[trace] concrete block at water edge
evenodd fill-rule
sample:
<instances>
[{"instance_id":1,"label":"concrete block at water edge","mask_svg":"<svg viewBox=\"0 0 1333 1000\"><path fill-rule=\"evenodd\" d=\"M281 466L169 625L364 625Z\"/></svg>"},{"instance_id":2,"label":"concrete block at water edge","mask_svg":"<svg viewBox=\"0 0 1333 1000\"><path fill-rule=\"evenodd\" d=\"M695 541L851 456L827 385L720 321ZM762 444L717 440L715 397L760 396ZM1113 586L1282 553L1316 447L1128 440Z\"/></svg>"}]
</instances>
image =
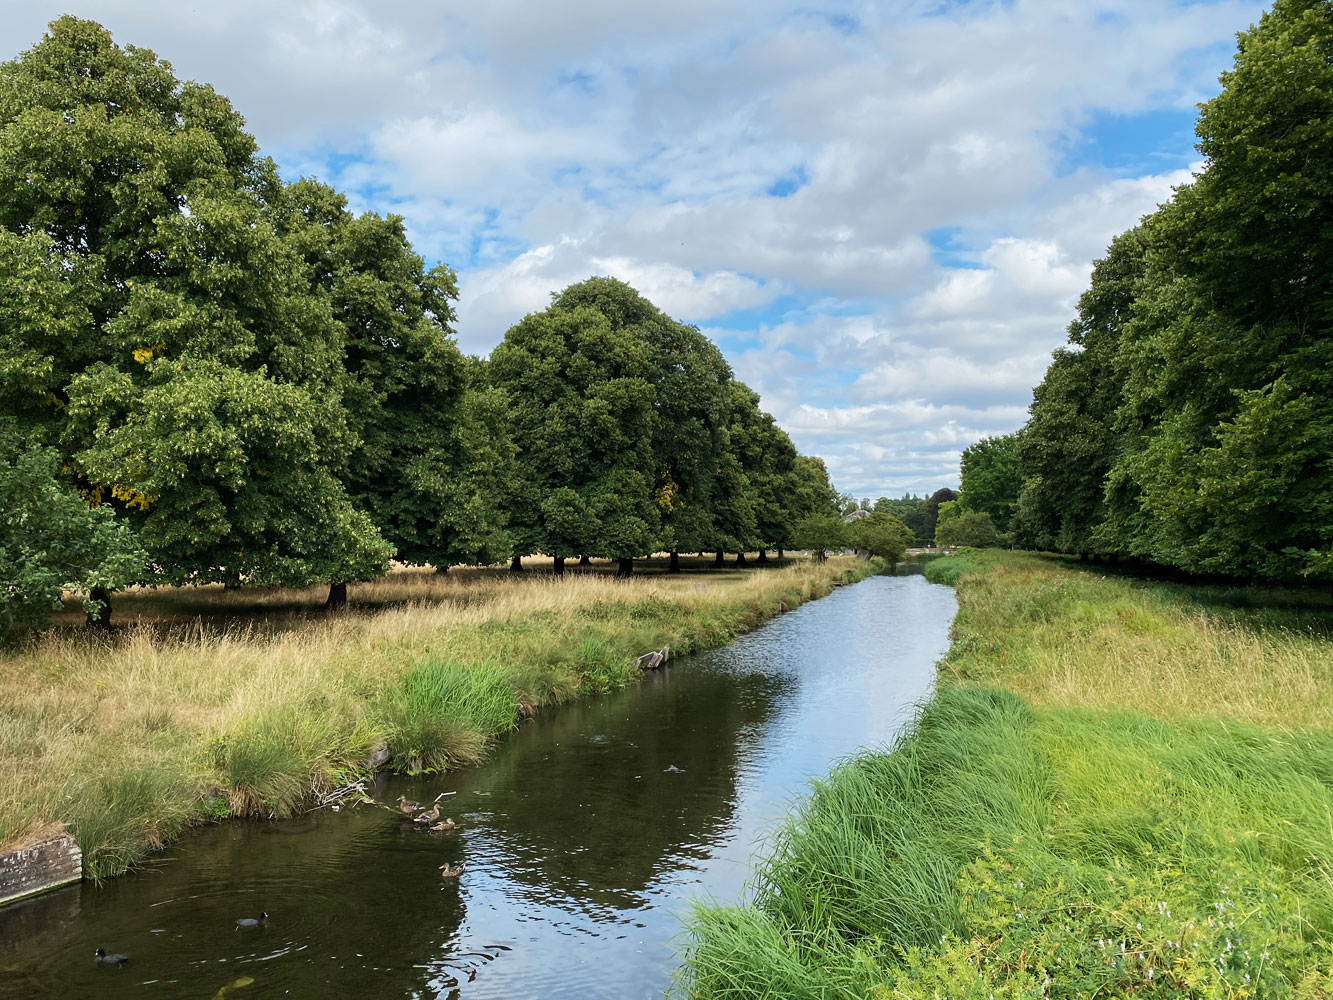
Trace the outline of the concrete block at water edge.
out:
<instances>
[{"instance_id":1,"label":"concrete block at water edge","mask_svg":"<svg viewBox=\"0 0 1333 1000\"><path fill-rule=\"evenodd\" d=\"M81 877L82 855L76 839L67 832L56 834L17 850L0 854L0 905L78 881Z\"/></svg>"}]
</instances>

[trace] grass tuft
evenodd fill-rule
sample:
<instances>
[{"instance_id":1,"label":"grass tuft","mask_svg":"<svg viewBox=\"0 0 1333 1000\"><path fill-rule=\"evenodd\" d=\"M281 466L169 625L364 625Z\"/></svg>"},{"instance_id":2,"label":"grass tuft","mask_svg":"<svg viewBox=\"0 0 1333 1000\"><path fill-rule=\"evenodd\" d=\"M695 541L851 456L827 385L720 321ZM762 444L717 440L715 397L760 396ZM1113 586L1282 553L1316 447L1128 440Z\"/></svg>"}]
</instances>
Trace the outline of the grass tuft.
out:
<instances>
[{"instance_id":1,"label":"grass tuft","mask_svg":"<svg viewBox=\"0 0 1333 1000\"><path fill-rule=\"evenodd\" d=\"M478 762L500 735L516 727L517 711L514 695L502 672L492 662L466 667L429 658L419 663L386 701L387 744L394 756L395 766L413 773L432 771Z\"/></svg>"}]
</instances>

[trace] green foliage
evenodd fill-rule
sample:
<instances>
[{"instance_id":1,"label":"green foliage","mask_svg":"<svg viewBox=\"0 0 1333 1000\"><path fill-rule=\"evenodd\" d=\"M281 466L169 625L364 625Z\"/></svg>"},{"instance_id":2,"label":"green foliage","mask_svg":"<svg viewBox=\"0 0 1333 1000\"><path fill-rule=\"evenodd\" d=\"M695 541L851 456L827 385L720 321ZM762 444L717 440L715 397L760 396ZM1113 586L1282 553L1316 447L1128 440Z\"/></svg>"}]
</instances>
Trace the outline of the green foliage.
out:
<instances>
[{"instance_id":1,"label":"green foliage","mask_svg":"<svg viewBox=\"0 0 1333 1000\"><path fill-rule=\"evenodd\" d=\"M936 531L936 545L941 546L967 546L979 548L994 547L1004 543L989 514L960 508L956 516L946 518L942 515Z\"/></svg>"},{"instance_id":2,"label":"green foliage","mask_svg":"<svg viewBox=\"0 0 1333 1000\"><path fill-rule=\"evenodd\" d=\"M961 482L959 503L970 510L988 514L999 531L1008 531L1022 485L1018 459L1017 434L984 438L964 449L961 459Z\"/></svg>"},{"instance_id":3,"label":"green foliage","mask_svg":"<svg viewBox=\"0 0 1333 1000\"><path fill-rule=\"evenodd\" d=\"M798 522L793 533L793 544L800 548L811 550L820 561L825 558L828 552L847 548L850 541L848 527L839 516L828 514L815 514L807 517Z\"/></svg>"},{"instance_id":4,"label":"green foliage","mask_svg":"<svg viewBox=\"0 0 1333 1000\"><path fill-rule=\"evenodd\" d=\"M702 907L693 919L685 984L694 996L1081 996L1090 995L1315 997L1330 988L1326 970L1333 955L1333 884L1308 862L1333 847L1325 816L1333 801L1326 775L1333 744L1326 733L1294 736L1210 721L1174 726L1133 715L1050 708L1035 712L1014 696L984 689L943 689L891 754L868 754L836 770L781 832L758 874L754 905L744 910Z\"/></svg>"},{"instance_id":5,"label":"green foliage","mask_svg":"<svg viewBox=\"0 0 1333 1000\"><path fill-rule=\"evenodd\" d=\"M252 579L291 583L368 577L384 571L390 551L369 519L355 509L338 478L356 438L343 405L343 335L327 300L309 284L298 241L280 227L281 185L273 162L260 158L240 116L211 87L178 81L152 51L114 45L108 32L92 22L62 16L38 45L0 67L0 282L9 290L0 306L0 415L16 418L24 432L59 450L62 477L133 525L156 570L154 582Z\"/></svg>"},{"instance_id":6,"label":"green foliage","mask_svg":"<svg viewBox=\"0 0 1333 1000\"><path fill-rule=\"evenodd\" d=\"M488 377L509 398L514 437L521 447L509 502L515 554L636 556L651 551L661 522L648 482L656 473L652 442L655 430L652 344L637 326L617 326L602 311L578 301L573 289L566 291L565 306L558 301L545 312L530 314L509 330L490 358ZM605 308L619 319L629 307L653 308L623 285L626 295L615 298L618 309Z\"/></svg>"},{"instance_id":7,"label":"green foliage","mask_svg":"<svg viewBox=\"0 0 1333 1000\"><path fill-rule=\"evenodd\" d=\"M956 555L936 558L927 561L923 568L923 574L930 582L945 585L954 585L964 576L974 572L975 568L973 563L965 557Z\"/></svg>"},{"instance_id":8,"label":"green foliage","mask_svg":"<svg viewBox=\"0 0 1333 1000\"><path fill-rule=\"evenodd\" d=\"M1223 92L1203 106L1197 130L1208 168L1137 229L1118 238L1096 270L1069 337L1079 350L1059 353L1035 395L1032 417L1018 444L1024 484L1014 529L1023 543L1068 551L1135 556L1192 571L1276 579L1333 574L1333 455L1330 451L1333 291L1325 263L1333 171L1333 10L1325 0L1279 0L1254 29L1242 34L1233 70L1223 75Z\"/></svg>"},{"instance_id":9,"label":"green foliage","mask_svg":"<svg viewBox=\"0 0 1333 1000\"><path fill-rule=\"evenodd\" d=\"M409 244L401 217L348 213L344 195L304 178L282 191L283 231L299 246L311 285L328 301L345 347L344 405L357 440L342 478L354 499L395 546L400 562L443 564L498 561L509 551L500 501L512 454L502 404L485 385L478 364L466 362L451 338L457 289L456 275L442 264L428 270Z\"/></svg>"},{"instance_id":10,"label":"green foliage","mask_svg":"<svg viewBox=\"0 0 1333 1000\"><path fill-rule=\"evenodd\" d=\"M62 16L36 46L0 67L0 282L11 293L0 300L0 418L55 457L54 483L89 500L87 563L108 543L109 516L138 539L138 572L103 567L105 583L300 585L366 580L384 574L391 556L416 564L490 563L510 554L641 556L657 551L790 547L798 520L832 512L833 493L823 463L798 456L791 441L698 329L672 320L623 282L598 276L570 287L510 330L489 361L463 358L452 338L458 280L447 266L428 267L408 242L403 218L349 212L345 196L311 179L284 182L228 102L208 86L177 80L170 65L146 49L119 46L94 22ZM10 602L28 620L60 584L102 585L90 566L7 583Z\"/></svg>"},{"instance_id":11,"label":"green foliage","mask_svg":"<svg viewBox=\"0 0 1333 1000\"><path fill-rule=\"evenodd\" d=\"M850 524L847 533L850 544L855 548L866 551L871 555L893 563L899 560L913 541L913 534L903 522L893 515L885 512L875 512Z\"/></svg>"},{"instance_id":12,"label":"green foliage","mask_svg":"<svg viewBox=\"0 0 1333 1000\"><path fill-rule=\"evenodd\" d=\"M501 670L489 663L466 667L431 657L422 660L404 679L400 687L385 700L384 717L389 732L388 747L393 754L395 767L416 773L472 763L482 758L497 737L513 728L518 723L515 697Z\"/></svg>"},{"instance_id":13,"label":"green foliage","mask_svg":"<svg viewBox=\"0 0 1333 1000\"><path fill-rule=\"evenodd\" d=\"M873 511L892 514L901 520L913 534L912 544L916 546L928 546L933 544L933 532L927 535L926 530L927 519L926 514L927 498L909 493L898 499L881 497L873 505Z\"/></svg>"},{"instance_id":14,"label":"green foliage","mask_svg":"<svg viewBox=\"0 0 1333 1000\"><path fill-rule=\"evenodd\" d=\"M830 491L823 463L799 458L787 435L759 408L757 395L734 379L719 351L696 330L672 320L623 282L599 277L565 288L546 311L529 315L509 330L487 364L489 381L509 398L513 439L518 448L517 468L508 486L514 554L538 552L564 557L583 554L621 558L646 555L657 549L745 551L763 546L788 546L796 521L826 506Z\"/></svg>"},{"instance_id":15,"label":"green foliage","mask_svg":"<svg viewBox=\"0 0 1333 1000\"><path fill-rule=\"evenodd\" d=\"M938 524L939 508L943 504L958 500L958 493L946 487L938 490L927 499L925 506L925 532L932 545Z\"/></svg>"},{"instance_id":16,"label":"green foliage","mask_svg":"<svg viewBox=\"0 0 1333 1000\"><path fill-rule=\"evenodd\" d=\"M62 590L68 589L89 592L95 587L116 588L143 575L146 557L125 525L117 523L110 508L89 506L79 495L58 482L58 458L53 450L36 446L20 447L16 436L0 434L0 637L14 624L39 625L49 612L60 607Z\"/></svg>"}]
</instances>

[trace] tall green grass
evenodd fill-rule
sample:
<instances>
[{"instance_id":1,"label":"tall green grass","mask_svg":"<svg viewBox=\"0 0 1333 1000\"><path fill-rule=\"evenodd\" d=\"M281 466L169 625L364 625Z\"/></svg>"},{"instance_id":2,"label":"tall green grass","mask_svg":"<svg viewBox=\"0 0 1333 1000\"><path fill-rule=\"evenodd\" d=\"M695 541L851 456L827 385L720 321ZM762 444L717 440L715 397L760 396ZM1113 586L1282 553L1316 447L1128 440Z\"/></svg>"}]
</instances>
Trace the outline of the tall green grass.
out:
<instances>
[{"instance_id":1,"label":"tall green grass","mask_svg":"<svg viewBox=\"0 0 1333 1000\"><path fill-rule=\"evenodd\" d=\"M1254 591L1160 583L1027 554L971 551L927 565L927 575L958 582L960 609L937 696L891 752L866 754L834 770L786 824L756 874L752 905L701 907L693 916L681 987L691 997L1285 997L1333 996L1333 657L1327 596L1308 591Z\"/></svg>"},{"instance_id":2,"label":"tall green grass","mask_svg":"<svg viewBox=\"0 0 1333 1000\"><path fill-rule=\"evenodd\" d=\"M387 730L387 743L397 767L416 773L473 763L481 759L498 736L516 727L517 711L513 693L502 672L491 662L468 667L431 658L421 661L385 700L384 717Z\"/></svg>"},{"instance_id":3,"label":"tall green grass","mask_svg":"<svg viewBox=\"0 0 1333 1000\"><path fill-rule=\"evenodd\" d=\"M682 986L695 997L1325 996L1333 986L1333 826L1333 738L1324 733L1283 734L1213 721L1176 726L1137 715L1054 709L1035 712L1011 693L973 687L943 689L892 753L861 756L836 770L789 821L757 875L754 904L749 908L703 907L696 912Z\"/></svg>"},{"instance_id":4,"label":"tall green grass","mask_svg":"<svg viewBox=\"0 0 1333 1000\"><path fill-rule=\"evenodd\" d=\"M322 699L314 695L299 702L272 705L244 718L230 730L209 736L205 752L210 771L220 783L230 816L262 816L272 819L290 816L317 795L349 782L365 772L365 760L380 738L379 729L364 719L345 717Z\"/></svg>"},{"instance_id":5,"label":"tall green grass","mask_svg":"<svg viewBox=\"0 0 1333 1000\"><path fill-rule=\"evenodd\" d=\"M951 586L957 584L962 577L975 571L974 564L965 555L943 556L937 556L923 564L923 574L930 582Z\"/></svg>"}]
</instances>

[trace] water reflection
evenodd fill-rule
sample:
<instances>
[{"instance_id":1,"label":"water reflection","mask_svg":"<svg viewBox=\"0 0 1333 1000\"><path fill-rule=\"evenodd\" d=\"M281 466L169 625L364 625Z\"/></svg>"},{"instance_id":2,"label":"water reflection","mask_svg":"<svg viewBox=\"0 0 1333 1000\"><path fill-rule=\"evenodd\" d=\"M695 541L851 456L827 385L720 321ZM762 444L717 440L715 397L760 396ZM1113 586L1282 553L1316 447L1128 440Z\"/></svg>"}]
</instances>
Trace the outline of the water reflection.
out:
<instances>
[{"instance_id":1,"label":"water reflection","mask_svg":"<svg viewBox=\"0 0 1333 1000\"><path fill-rule=\"evenodd\" d=\"M548 713L516 734L488 766L429 780L397 779L377 787L378 796L440 801L459 826L454 834L426 834L389 809L358 809L280 825L242 824L205 830L178 845L148 872L95 887L74 888L0 911L0 996L211 997L231 983L228 1000L273 996L480 997L648 997L662 994L675 963L671 944L689 900L706 895L728 898L741 892L752 854L808 780L842 755L892 738L930 685L954 609L953 593L916 577L876 577L788 614L724 650L678 663L626 692ZM132 954L129 969L96 969L91 956L97 946ZM262 910L272 914L267 927L251 934L235 931L233 920ZM462 879L444 883L437 868L446 863L467 865Z\"/></svg>"}]
</instances>

